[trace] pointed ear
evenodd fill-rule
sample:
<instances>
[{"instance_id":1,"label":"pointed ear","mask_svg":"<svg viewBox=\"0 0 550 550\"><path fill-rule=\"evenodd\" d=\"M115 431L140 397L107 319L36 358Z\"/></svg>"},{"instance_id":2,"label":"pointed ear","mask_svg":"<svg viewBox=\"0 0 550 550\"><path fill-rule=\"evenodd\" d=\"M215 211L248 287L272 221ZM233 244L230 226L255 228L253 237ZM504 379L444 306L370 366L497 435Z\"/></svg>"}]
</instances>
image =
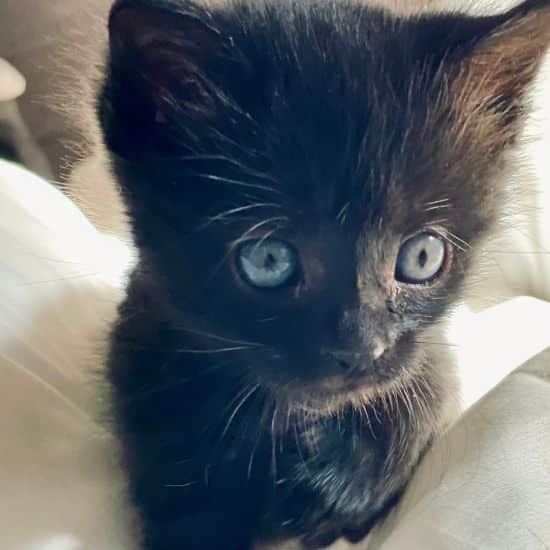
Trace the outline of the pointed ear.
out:
<instances>
[{"instance_id":1,"label":"pointed ear","mask_svg":"<svg viewBox=\"0 0 550 550\"><path fill-rule=\"evenodd\" d=\"M471 108L474 105L493 114L501 115L501 123L506 125L516 120L518 113L522 110L524 96L537 74L545 53L550 49L550 0L527 0L515 8L501 15L478 20L477 25L482 32L472 43L472 47L461 60L460 76L457 80L457 86L470 90L468 100Z\"/></svg>"},{"instance_id":2,"label":"pointed ear","mask_svg":"<svg viewBox=\"0 0 550 550\"><path fill-rule=\"evenodd\" d=\"M160 152L174 145L174 141L182 138L183 134L193 135L194 126L213 118L220 100L220 94L211 76L222 58L228 54L221 32L217 28L209 11L190 2L169 0L118 0L112 9L109 22L110 49L108 74L99 106L100 117L108 146L121 156L134 156L146 152Z\"/></svg>"}]
</instances>

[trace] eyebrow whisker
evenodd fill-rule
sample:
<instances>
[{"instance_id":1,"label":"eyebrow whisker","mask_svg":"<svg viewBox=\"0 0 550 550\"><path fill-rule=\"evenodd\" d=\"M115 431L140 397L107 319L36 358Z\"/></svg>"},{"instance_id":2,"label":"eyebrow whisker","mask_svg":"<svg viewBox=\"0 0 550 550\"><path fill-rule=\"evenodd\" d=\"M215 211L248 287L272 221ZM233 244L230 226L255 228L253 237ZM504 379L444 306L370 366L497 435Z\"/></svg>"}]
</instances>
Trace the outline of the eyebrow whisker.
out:
<instances>
[{"instance_id":1,"label":"eyebrow whisker","mask_svg":"<svg viewBox=\"0 0 550 550\"><path fill-rule=\"evenodd\" d=\"M218 221L223 220L231 215L255 209L260 208L281 208L281 204L270 202L265 202L263 203L255 203L233 208L222 212L210 218L203 224L199 226L198 230L202 230L206 228L212 224Z\"/></svg>"}]
</instances>

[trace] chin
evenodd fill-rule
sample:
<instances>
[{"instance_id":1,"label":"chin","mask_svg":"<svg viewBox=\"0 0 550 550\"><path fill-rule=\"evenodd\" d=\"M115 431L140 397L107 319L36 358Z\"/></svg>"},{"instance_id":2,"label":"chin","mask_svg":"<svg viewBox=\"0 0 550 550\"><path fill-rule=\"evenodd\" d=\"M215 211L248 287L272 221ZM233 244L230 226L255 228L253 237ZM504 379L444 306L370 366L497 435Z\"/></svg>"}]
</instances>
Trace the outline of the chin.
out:
<instances>
[{"instance_id":1,"label":"chin","mask_svg":"<svg viewBox=\"0 0 550 550\"><path fill-rule=\"evenodd\" d=\"M453 386L449 370L445 375L431 367L433 358L423 354L409 354L390 369L383 361L377 366L384 372L392 371L392 376L376 376L376 370L351 377L335 377L301 384L297 382L272 388L272 429L275 441L282 440L282 451L277 457L277 479L287 480L276 487L278 505L292 521L285 527L289 538L298 537L304 547L314 549L326 547L342 537L355 543L365 537L373 526L391 510L404 490L424 452L449 418L449 405L453 400ZM443 357L438 349L438 360Z\"/></svg>"},{"instance_id":2,"label":"chin","mask_svg":"<svg viewBox=\"0 0 550 550\"><path fill-rule=\"evenodd\" d=\"M441 427L447 394L442 394L430 380L408 375L404 369L402 375L382 385L374 385L357 381L351 386L329 391L321 388L281 399L288 407L288 413L281 416L285 421L281 427L281 440L287 435L283 453L278 456L278 478L292 481L277 487L277 499L287 515L295 520L287 526L289 538L298 537L306 549L324 548L341 537L355 543L364 538L375 524L386 516L402 494L420 459ZM280 402L276 405L280 410L284 408Z\"/></svg>"}]
</instances>

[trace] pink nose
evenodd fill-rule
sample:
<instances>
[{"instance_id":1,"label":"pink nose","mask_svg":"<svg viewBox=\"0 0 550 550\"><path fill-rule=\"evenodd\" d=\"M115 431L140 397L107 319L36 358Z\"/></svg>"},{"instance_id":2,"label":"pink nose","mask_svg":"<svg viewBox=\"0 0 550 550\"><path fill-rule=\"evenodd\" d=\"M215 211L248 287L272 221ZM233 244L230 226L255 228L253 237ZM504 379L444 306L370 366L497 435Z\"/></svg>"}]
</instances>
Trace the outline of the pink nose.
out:
<instances>
[{"instance_id":1,"label":"pink nose","mask_svg":"<svg viewBox=\"0 0 550 550\"><path fill-rule=\"evenodd\" d=\"M371 345L370 349L360 352L336 349L323 350L322 354L340 367L344 371L362 370L362 369L378 359L386 352L387 348L382 341L378 340Z\"/></svg>"}]
</instances>

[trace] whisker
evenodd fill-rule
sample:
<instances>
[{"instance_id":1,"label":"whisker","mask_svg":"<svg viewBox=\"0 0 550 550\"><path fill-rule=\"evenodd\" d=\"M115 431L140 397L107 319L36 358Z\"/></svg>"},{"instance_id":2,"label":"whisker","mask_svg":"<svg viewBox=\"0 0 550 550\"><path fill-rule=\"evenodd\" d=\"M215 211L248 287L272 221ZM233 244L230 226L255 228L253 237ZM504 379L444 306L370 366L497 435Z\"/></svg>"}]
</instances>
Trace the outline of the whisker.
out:
<instances>
[{"instance_id":1,"label":"whisker","mask_svg":"<svg viewBox=\"0 0 550 550\"><path fill-rule=\"evenodd\" d=\"M443 209L447 209L451 207L451 205L449 204L442 204L440 205L435 205L428 207L424 209L424 212L428 212Z\"/></svg>"},{"instance_id":2,"label":"whisker","mask_svg":"<svg viewBox=\"0 0 550 550\"><path fill-rule=\"evenodd\" d=\"M282 221L288 221L288 217L284 216L277 216L262 221L257 223L251 227L245 232L237 239L233 241L230 248L230 252L234 250L237 246L248 239L249 235L256 231L262 227L271 223Z\"/></svg>"},{"instance_id":3,"label":"whisker","mask_svg":"<svg viewBox=\"0 0 550 550\"><path fill-rule=\"evenodd\" d=\"M244 154L250 157L255 157L257 158L262 156L262 153L260 151L250 148L246 148L236 141L220 131L213 128L209 128L213 135L222 142L224 142L234 147L239 150ZM245 114L245 118L253 122L253 119ZM244 114L239 108L237 112ZM235 104L230 106L235 107Z\"/></svg>"},{"instance_id":4,"label":"whisker","mask_svg":"<svg viewBox=\"0 0 550 550\"><path fill-rule=\"evenodd\" d=\"M262 237L256 244L254 248L255 251L268 239L275 233L283 227L279 225L274 228L270 231L266 232Z\"/></svg>"},{"instance_id":5,"label":"whisker","mask_svg":"<svg viewBox=\"0 0 550 550\"><path fill-rule=\"evenodd\" d=\"M245 181L230 178L226 178L215 174L203 173L194 173L195 176L200 178L207 179L214 182L225 183L242 187L247 188L260 190L274 193L282 195L282 192L269 186L244 182Z\"/></svg>"},{"instance_id":6,"label":"whisker","mask_svg":"<svg viewBox=\"0 0 550 550\"><path fill-rule=\"evenodd\" d=\"M425 224L426 227L433 226L442 226L444 227L448 222L448 218L435 218L437 219L428 220L430 221ZM447 229L443 229L444 232Z\"/></svg>"},{"instance_id":7,"label":"whisker","mask_svg":"<svg viewBox=\"0 0 550 550\"><path fill-rule=\"evenodd\" d=\"M260 319L257 320L258 323L263 323L272 322L278 319L280 317L278 316L274 316L272 317L268 317Z\"/></svg>"},{"instance_id":8,"label":"whisker","mask_svg":"<svg viewBox=\"0 0 550 550\"><path fill-rule=\"evenodd\" d=\"M347 218L348 212L351 205L351 203L347 202L341 209L338 214L337 213L336 219L339 223L343 225L345 222Z\"/></svg>"},{"instance_id":9,"label":"whisker","mask_svg":"<svg viewBox=\"0 0 550 550\"><path fill-rule=\"evenodd\" d=\"M227 156L211 154L204 154L202 155L191 155L180 157L183 160L191 160L221 161L229 163L239 168L247 175L268 181L269 181L278 186L280 182L267 173L255 170L237 160Z\"/></svg>"},{"instance_id":10,"label":"whisker","mask_svg":"<svg viewBox=\"0 0 550 550\"><path fill-rule=\"evenodd\" d=\"M190 482L178 484L165 484L164 487L169 488L185 488L196 485L198 482L196 481L192 481L194 482Z\"/></svg>"},{"instance_id":11,"label":"whisker","mask_svg":"<svg viewBox=\"0 0 550 550\"><path fill-rule=\"evenodd\" d=\"M229 343L246 346L261 346L263 345L257 342L233 339L226 337L221 336L216 334L189 328L185 327L173 327L177 330L194 334L198 336L202 336Z\"/></svg>"},{"instance_id":12,"label":"whisker","mask_svg":"<svg viewBox=\"0 0 550 550\"><path fill-rule=\"evenodd\" d=\"M278 411L278 407L279 406L275 405L271 423L271 428L272 450L272 461L271 465L273 478L275 481L277 478L277 468L276 445L276 424Z\"/></svg>"},{"instance_id":13,"label":"whisker","mask_svg":"<svg viewBox=\"0 0 550 550\"><path fill-rule=\"evenodd\" d=\"M369 430L374 440L378 439L377 438L373 430L370 418L367 407L367 403L363 402L360 405L362 411L364 415L364 419L366 420Z\"/></svg>"},{"instance_id":14,"label":"whisker","mask_svg":"<svg viewBox=\"0 0 550 550\"><path fill-rule=\"evenodd\" d=\"M307 472L311 475L308 464L303 451L302 446L298 432L298 424L299 420L296 419L293 423L293 430L294 438L296 446L297 453L302 465ZM305 424L305 420L301 420L302 425ZM304 414L302 411L302 416Z\"/></svg>"},{"instance_id":15,"label":"whisker","mask_svg":"<svg viewBox=\"0 0 550 550\"><path fill-rule=\"evenodd\" d=\"M211 224L224 219L234 214L259 208L268 208L266 207L280 208L279 204L270 202L272 203L256 203L234 208L227 210L216 215L208 219L208 221L201 225L198 229L199 231L204 229L211 225Z\"/></svg>"},{"instance_id":16,"label":"whisker","mask_svg":"<svg viewBox=\"0 0 550 550\"><path fill-rule=\"evenodd\" d=\"M448 198L444 198L442 199L426 202L425 204L428 206L442 203L446 203L450 201L449 200Z\"/></svg>"},{"instance_id":17,"label":"whisker","mask_svg":"<svg viewBox=\"0 0 550 550\"><path fill-rule=\"evenodd\" d=\"M459 243L470 250L471 246L468 242L461 238L459 236L447 229L445 229L446 234Z\"/></svg>"},{"instance_id":18,"label":"whisker","mask_svg":"<svg viewBox=\"0 0 550 550\"><path fill-rule=\"evenodd\" d=\"M225 426L225 427L222 433L221 439L223 439L230 427L232 422L239 411L244 405L249 398L260 388L260 384L255 384L244 396L240 401L233 411Z\"/></svg>"},{"instance_id":19,"label":"whisker","mask_svg":"<svg viewBox=\"0 0 550 550\"><path fill-rule=\"evenodd\" d=\"M211 349L193 349L181 348L174 350L177 353L204 354L210 354L230 352L235 351L239 351L249 349L254 349L255 346L237 346L235 347L231 347Z\"/></svg>"},{"instance_id":20,"label":"whisker","mask_svg":"<svg viewBox=\"0 0 550 550\"><path fill-rule=\"evenodd\" d=\"M252 469L256 451L261 438L261 429L259 429L258 432L254 445L252 449L249 461L247 472L247 479L249 480L251 479Z\"/></svg>"}]
</instances>

